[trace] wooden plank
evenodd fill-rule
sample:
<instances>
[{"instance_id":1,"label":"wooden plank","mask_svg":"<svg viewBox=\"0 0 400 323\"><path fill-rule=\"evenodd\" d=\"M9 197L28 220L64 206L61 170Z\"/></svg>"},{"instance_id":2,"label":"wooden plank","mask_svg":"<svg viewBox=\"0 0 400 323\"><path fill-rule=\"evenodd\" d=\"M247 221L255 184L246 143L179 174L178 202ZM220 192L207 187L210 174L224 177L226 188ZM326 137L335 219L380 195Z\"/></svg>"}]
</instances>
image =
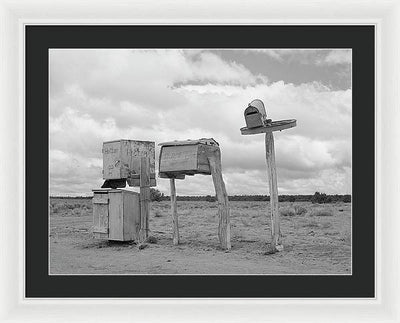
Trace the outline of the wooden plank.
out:
<instances>
[{"instance_id":1,"label":"wooden plank","mask_svg":"<svg viewBox=\"0 0 400 323\"><path fill-rule=\"evenodd\" d=\"M150 197L150 169L149 164L150 162L148 157L141 157L140 168L140 211L141 217L140 224L139 241L142 242L148 238L148 234L149 226L148 221L149 217Z\"/></svg>"},{"instance_id":2,"label":"wooden plank","mask_svg":"<svg viewBox=\"0 0 400 323\"><path fill-rule=\"evenodd\" d=\"M162 147L160 153L160 159L159 172L189 171L197 171L197 145L188 145L186 146L174 146Z\"/></svg>"},{"instance_id":3,"label":"wooden plank","mask_svg":"<svg viewBox=\"0 0 400 323\"><path fill-rule=\"evenodd\" d=\"M179 242L179 229L178 224L177 203L176 190L175 183L175 179L171 178L173 179L170 179L170 188L171 210L173 229L173 244L178 246Z\"/></svg>"},{"instance_id":4,"label":"wooden plank","mask_svg":"<svg viewBox=\"0 0 400 323\"><path fill-rule=\"evenodd\" d=\"M159 177L162 178L168 178L181 179L185 179L185 174L183 174L176 172L173 172L169 173L159 173Z\"/></svg>"},{"instance_id":5,"label":"wooden plank","mask_svg":"<svg viewBox=\"0 0 400 323\"><path fill-rule=\"evenodd\" d=\"M110 192L109 195L109 240L113 240L122 241L124 240L123 231L123 203L122 190L117 192Z\"/></svg>"},{"instance_id":6,"label":"wooden plank","mask_svg":"<svg viewBox=\"0 0 400 323\"><path fill-rule=\"evenodd\" d=\"M270 125L262 126L264 127L250 128L250 129L246 127L240 129L242 135L249 135L263 133L268 133L276 131L280 131L286 129L291 128L296 126L296 121L295 119L292 119L288 120L273 121Z\"/></svg>"},{"instance_id":7,"label":"wooden plank","mask_svg":"<svg viewBox=\"0 0 400 323\"><path fill-rule=\"evenodd\" d=\"M218 235L220 244L223 249L229 250L231 249L230 232L230 213L228 196L226 190L222 175L221 156L219 148L211 154L208 158L210 165L213 182L218 202L218 210L219 220Z\"/></svg>"},{"instance_id":8,"label":"wooden plank","mask_svg":"<svg viewBox=\"0 0 400 323\"><path fill-rule=\"evenodd\" d=\"M140 187L140 178L134 178L132 179L128 178L127 181L128 185L132 187ZM155 178L151 178L150 181L150 186L152 187L156 186L156 182Z\"/></svg>"},{"instance_id":9,"label":"wooden plank","mask_svg":"<svg viewBox=\"0 0 400 323\"><path fill-rule=\"evenodd\" d=\"M278 201L278 194L277 179L275 159L274 140L273 134L274 133L270 132L265 135L266 158L267 164L267 170L269 183L270 199L270 207L271 229L271 233L272 239L271 244L272 248L276 251L281 251L283 248L281 244L280 221Z\"/></svg>"},{"instance_id":10,"label":"wooden plank","mask_svg":"<svg viewBox=\"0 0 400 323\"><path fill-rule=\"evenodd\" d=\"M105 233L93 232L93 237L96 239L108 239L108 233Z\"/></svg>"},{"instance_id":11,"label":"wooden plank","mask_svg":"<svg viewBox=\"0 0 400 323\"><path fill-rule=\"evenodd\" d=\"M126 241L138 240L138 235L140 228L140 205L139 194L134 192L124 191L123 192L123 240Z\"/></svg>"},{"instance_id":12,"label":"wooden plank","mask_svg":"<svg viewBox=\"0 0 400 323\"><path fill-rule=\"evenodd\" d=\"M95 204L108 204L108 194L95 194L92 200L92 203Z\"/></svg>"},{"instance_id":13,"label":"wooden plank","mask_svg":"<svg viewBox=\"0 0 400 323\"><path fill-rule=\"evenodd\" d=\"M95 193L93 198L93 229L94 237L97 238L108 237L109 223L108 203L94 203L96 199L103 201L106 200L108 201L108 192L104 193ZM104 234L101 237L100 234Z\"/></svg>"},{"instance_id":14,"label":"wooden plank","mask_svg":"<svg viewBox=\"0 0 400 323\"><path fill-rule=\"evenodd\" d=\"M131 162L130 166L131 174L140 174L140 160L143 156L149 158L149 166L150 170L151 178L155 179L155 142L150 141L146 141L130 140L131 148ZM156 186L155 185L150 186Z\"/></svg>"}]
</instances>

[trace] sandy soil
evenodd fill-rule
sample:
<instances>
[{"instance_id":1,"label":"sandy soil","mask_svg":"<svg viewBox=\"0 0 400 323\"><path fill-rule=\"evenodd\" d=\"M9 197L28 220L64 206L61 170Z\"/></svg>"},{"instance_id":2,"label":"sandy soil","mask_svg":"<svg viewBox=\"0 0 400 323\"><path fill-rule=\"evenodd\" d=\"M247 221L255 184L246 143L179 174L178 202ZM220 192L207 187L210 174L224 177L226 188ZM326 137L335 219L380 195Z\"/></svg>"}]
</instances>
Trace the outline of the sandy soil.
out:
<instances>
[{"instance_id":1,"label":"sandy soil","mask_svg":"<svg viewBox=\"0 0 400 323\"><path fill-rule=\"evenodd\" d=\"M213 202L178 202L178 207L180 234L182 243L178 246L172 246L172 226L168 201L152 203L149 223L152 236L156 237L156 243L148 244L146 248L140 249L133 243L120 243L92 239L92 212L91 199L60 199L52 198L50 208L50 274L173 274L337 274L351 274L351 204L342 203L322 205L313 205L309 203L280 203L281 213L289 215L281 216L281 227L284 251L269 255L265 254L270 236L268 212L269 202L231 202L231 232L232 250L228 253L219 248L217 232L217 204ZM294 207L299 212L293 215Z\"/></svg>"}]
</instances>

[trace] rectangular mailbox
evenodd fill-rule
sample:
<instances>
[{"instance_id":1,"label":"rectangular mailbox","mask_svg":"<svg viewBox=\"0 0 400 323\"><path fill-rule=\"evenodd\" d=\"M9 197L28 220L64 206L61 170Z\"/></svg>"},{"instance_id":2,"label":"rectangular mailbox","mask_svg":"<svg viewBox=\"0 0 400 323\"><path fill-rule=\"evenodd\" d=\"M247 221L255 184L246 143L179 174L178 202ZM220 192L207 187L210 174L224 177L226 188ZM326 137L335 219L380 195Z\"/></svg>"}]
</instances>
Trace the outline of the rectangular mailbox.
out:
<instances>
[{"instance_id":1,"label":"rectangular mailbox","mask_svg":"<svg viewBox=\"0 0 400 323\"><path fill-rule=\"evenodd\" d=\"M175 141L160 144L161 148L160 152L159 169L160 177L182 178L186 175L202 174L207 175L211 174L208 158L213 150L219 149L218 144L214 139L210 138L210 139L189 140L183 141Z\"/></svg>"},{"instance_id":2,"label":"rectangular mailbox","mask_svg":"<svg viewBox=\"0 0 400 323\"><path fill-rule=\"evenodd\" d=\"M139 173L140 175L140 157L148 157L150 162L150 186L156 186L155 171L155 142L148 141L126 140L122 139L119 140L104 142L102 151L103 153L103 179L108 180L117 180L126 179L130 186L140 186Z\"/></svg>"},{"instance_id":3,"label":"rectangular mailbox","mask_svg":"<svg viewBox=\"0 0 400 323\"><path fill-rule=\"evenodd\" d=\"M95 238L119 241L128 241L137 240L140 227L140 198L138 193L126 190L116 189L96 189L98 190L93 190L94 194L92 202L93 204L93 233Z\"/></svg>"}]
</instances>

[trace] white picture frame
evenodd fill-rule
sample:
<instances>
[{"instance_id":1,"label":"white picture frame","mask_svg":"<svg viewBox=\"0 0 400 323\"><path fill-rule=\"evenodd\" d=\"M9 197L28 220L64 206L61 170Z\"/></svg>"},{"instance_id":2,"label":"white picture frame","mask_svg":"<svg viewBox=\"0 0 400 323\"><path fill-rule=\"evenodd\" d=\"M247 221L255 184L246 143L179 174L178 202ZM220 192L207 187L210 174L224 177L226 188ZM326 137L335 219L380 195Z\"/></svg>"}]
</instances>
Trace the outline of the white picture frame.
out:
<instances>
[{"instance_id":1,"label":"white picture frame","mask_svg":"<svg viewBox=\"0 0 400 323\"><path fill-rule=\"evenodd\" d=\"M2 154L0 203L2 212L0 286L0 316L3 321L32 322L111 321L190 322L188 321L253 322L269 320L292 321L345 321L358 322L373 321L400 322L400 308L395 305L400 303L400 254L396 248L399 242L400 221L398 215L400 146L396 141L400 134L399 124L400 88L400 3L394 0L385 2L375 1L338 0L334 2L317 1L279 1L269 2L258 0L250 4L236 0L214 2L208 1L186 3L182 0L176 0L163 3L131 1L56 1L22 0L20 1L0 1L0 106L2 111L0 125ZM212 24L376 24L376 134L375 138L376 200L376 299L184 299L24 299L24 223L25 207L24 184L25 152L24 139L24 52L23 33L25 24Z\"/></svg>"}]
</instances>

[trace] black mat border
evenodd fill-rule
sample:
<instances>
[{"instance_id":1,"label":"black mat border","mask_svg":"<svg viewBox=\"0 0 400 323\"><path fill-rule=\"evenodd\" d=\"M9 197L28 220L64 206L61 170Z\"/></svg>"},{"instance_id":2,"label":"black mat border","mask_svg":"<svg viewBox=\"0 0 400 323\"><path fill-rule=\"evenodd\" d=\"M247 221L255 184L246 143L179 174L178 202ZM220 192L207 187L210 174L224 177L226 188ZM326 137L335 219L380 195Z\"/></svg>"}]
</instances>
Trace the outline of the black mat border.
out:
<instances>
[{"instance_id":1,"label":"black mat border","mask_svg":"<svg viewBox=\"0 0 400 323\"><path fill-rule=\"evenodd\" d=\"M375 297L375 281L374 161L375 51L375 26L325 26L127 26L29 25L25 27L26 143L26 237L25 244L26 276L25 287L26 297L214 297L331 297L338 298L357 297ZM353 276L134 276L48 276L48 108L48 52L49 48L353 48L353 54L353 234Z\"/></svg>"}]
</instances>

